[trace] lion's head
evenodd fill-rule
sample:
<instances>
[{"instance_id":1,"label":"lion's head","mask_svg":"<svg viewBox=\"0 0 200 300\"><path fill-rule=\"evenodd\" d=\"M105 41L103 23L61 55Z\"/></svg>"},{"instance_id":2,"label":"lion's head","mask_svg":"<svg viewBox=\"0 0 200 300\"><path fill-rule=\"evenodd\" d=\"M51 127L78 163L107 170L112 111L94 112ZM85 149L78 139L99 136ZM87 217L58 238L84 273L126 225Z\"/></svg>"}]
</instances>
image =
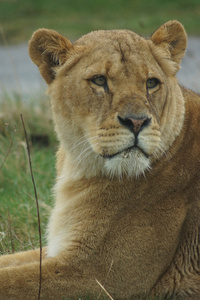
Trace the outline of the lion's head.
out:
<instances>
[{"instance_id":1,"label":"lion's head","mask_svg":"<svg viewBox=\"0 0 200 300\"><path fill-rule=\"evenodd\" d=\"M48 92L52 100L52 106L56 130L63 149L74 170L87 176L93 176L101 173L113 176L133 175L137 176L149 169L154 162L162 157L172 145L182 128L184 115L184 101L175 76L179 68L180 63L186 49L187 39L183 26L178 21L170 21L162 26L152 35L150 39L146 39L129 30L94 31L84 36L73 44L55 31L44 29L39 30L34 33L30 42L30 55L33 61L38 66L43 77L49 85Z\"/></svg>"}]
</instances>

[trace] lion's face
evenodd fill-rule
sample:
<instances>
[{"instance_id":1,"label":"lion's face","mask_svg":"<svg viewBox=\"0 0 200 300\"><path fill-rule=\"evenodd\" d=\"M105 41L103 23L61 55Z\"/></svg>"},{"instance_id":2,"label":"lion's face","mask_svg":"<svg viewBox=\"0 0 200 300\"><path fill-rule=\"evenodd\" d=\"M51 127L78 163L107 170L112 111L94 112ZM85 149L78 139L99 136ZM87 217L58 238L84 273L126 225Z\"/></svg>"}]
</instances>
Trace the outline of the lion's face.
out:
<instances>
[{"instance_id":1,"label":"lion's face","mask_svg":"<svg viewBox=\"0 0 200 300\"><path fill-rule=\"evenodd\" d=\"M155 33L151 40L147 40L130 31L99 31L90 33L79 40L72 46L68 46L67 58L57 66L53 66L54 77L48 91L52 99L52 105L56 129L63 148L65 149L75 165L88 171L94 169L98 172L114 176L133 175L137 176L149 169L154 161L162 157L181 130L184 112L184 105L181 93L175 78L175 74L178 69L178 58L173 60L168 47L159 47L155 41L157 37ZM51 65L49 57L44 60L46 64Z\"/></svg>"}]
</instances>

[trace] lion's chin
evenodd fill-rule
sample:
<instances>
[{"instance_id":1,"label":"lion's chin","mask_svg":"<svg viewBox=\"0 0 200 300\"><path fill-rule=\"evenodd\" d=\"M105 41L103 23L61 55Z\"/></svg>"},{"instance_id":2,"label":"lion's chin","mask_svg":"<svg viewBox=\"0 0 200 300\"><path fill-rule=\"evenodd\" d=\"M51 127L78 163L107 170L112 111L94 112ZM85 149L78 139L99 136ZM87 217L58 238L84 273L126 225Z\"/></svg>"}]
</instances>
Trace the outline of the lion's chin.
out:
<instances>
[{"instance_id":1,"label":"lion's chin","mask_svg":"<svg viewBox=\"0 0 200 300\"><path fill-rule=\"evenodd\" d=\"M124 151L110 158L105 159L105 165L107 173L112 177L120 177L126 176L130 177L132 176L137 177L140 175L145 173L145 171L150 169L150 160L148 156L143 153L143 151L138 150L140 149L135 148L130 151Z\"/></svg>"}]
</instances>

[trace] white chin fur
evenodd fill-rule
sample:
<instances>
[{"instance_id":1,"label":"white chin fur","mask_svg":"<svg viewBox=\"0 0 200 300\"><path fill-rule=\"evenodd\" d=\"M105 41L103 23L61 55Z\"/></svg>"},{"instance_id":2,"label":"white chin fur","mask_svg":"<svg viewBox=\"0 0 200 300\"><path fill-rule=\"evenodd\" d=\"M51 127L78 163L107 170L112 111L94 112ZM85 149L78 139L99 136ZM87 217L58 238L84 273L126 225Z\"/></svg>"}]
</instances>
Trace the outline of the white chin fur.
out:
<instances>
[{"instance_id":1,"label":"white chin fur","mask_svg":"<svg viewBox=\"0 0 200 300\"><path fill-rule=\"evenodd\" d=\"M140 151L136 150L128 153L122 153L110 159L106 159L105 164L106 170L109 175L109 176L113 177L118 176L118 177L129 176L129 177L133 176L137 177L142 174L147 170L150 169L150 160L146 157Z\"/></svg>"}]
</instances>

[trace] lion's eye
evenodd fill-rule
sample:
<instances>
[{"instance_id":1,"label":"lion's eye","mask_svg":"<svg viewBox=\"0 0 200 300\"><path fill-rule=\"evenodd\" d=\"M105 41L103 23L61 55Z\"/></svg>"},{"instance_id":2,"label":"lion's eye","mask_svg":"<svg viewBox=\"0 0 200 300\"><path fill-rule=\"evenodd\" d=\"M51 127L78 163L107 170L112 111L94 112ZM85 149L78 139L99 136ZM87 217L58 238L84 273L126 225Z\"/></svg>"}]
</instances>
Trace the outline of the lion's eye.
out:
<instances>
[{"instance_id":1,"label":"lion's eye","mask_svg":"<svg viewBox=\"0 0 200 300\"><path fill-rule=\"evenodd\" d=\"M94 76L91 81L95 84L101 86L105 86L107 81L106 82L106 78L102 75L96 75L98 76Z\"/></svg>"},{"instance_id":2,"label":"lion's eye","mask_svg":"<svg viewBox=\"0 0 200 300\"><path fill-rule=\"evenodd\" d=\"M148 89L152 89L158 86L158 85L160 81L156 78L150 78L149 80L148 78L146 85Z\"/></svg>"}]
</instances>

